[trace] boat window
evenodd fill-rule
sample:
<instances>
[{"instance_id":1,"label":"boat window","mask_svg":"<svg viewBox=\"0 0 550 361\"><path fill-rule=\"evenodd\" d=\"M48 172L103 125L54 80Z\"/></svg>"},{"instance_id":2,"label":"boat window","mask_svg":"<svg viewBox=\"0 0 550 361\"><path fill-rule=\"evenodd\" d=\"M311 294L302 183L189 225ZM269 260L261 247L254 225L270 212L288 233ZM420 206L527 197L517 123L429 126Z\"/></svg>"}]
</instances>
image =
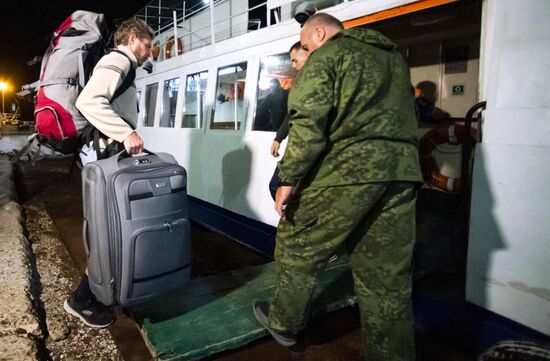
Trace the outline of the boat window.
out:
<instances>
[{"instance_id":1,"label":"boat window","mask_svg":"<svg viewBox=\"0 0 550 361\"><path fill-rule=\"evenodd\" d=\"M146 86L145 95L146 96L145 101L145 111L143 119L143 126L150 127L154 125L155 112L156 98L157 100L158 84L156 83L154 84L150 84Z\"/></svg>"},{"instance_id":2,"label":"boat window","mask_svg":"<svg viewBox=\"0 0 550 361\"><path fill-rule=\"evenodd\" d=\"M266 131L277 131L282 123L287 113L288 90L289 90L295 77L296 73L292 68L290 58L287 53L261 57L259 77L257 87L257 96L254 121L253 130Z\"/></svg>"},{"instance_id":3,"label":"boat window","mask_svg":"<svg viewBox=\"0 0 550 361\"><path fill-rule=\"evenodd\" d=\"M247 62L228 66L218 69L215 103L213 110L214 115L211 124L211 129L240 129L241 119L244 119L244 96Z\"/></svg>"},{"instance_id":4,"label":"boat window","mask_svg":"<svg viewBox=\"0 0 550 361\"><path fill-rule=\"evenodd\" d=\"M204 99L206 91L208 76L208 71L204 71L198 73L187 75L185 93L185 100L183 113L182 128L201 128L204 121Z\"/></svg>"},{"instance_id":5,"label":"boat window","mask_svg":"<svg viewBox=\"0 0 550 361\"><path fill-rule=\"evenodd\" d=\"M164 81L164 86L162 102L160 123L160 127L169 127L173 128L175 123L176 115L176 108L179 86L180 80L179 78L175 78Z\"/></svg>"}]
</instances>

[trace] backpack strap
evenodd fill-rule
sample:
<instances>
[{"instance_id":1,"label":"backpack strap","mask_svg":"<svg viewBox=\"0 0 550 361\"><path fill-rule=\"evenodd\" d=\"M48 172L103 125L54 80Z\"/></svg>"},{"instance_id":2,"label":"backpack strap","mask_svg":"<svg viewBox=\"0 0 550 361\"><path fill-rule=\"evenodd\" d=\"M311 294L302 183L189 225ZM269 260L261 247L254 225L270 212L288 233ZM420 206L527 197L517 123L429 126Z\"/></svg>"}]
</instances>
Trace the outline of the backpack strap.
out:
<instances>
[{"instance_id":1,"label":"backpack strap","mask_svg":"<svg viewBox=\"0 0 550 361\"><path fill-rule=\"evenodd\" d=\"M75 151L73 155L73 159L71 164L67 178L67 181L69 181L73 173L75 167L82 168L80 163L79 162L79 151Z\"/></svg>"},{"instance_id":2,"label":"backpack strap","mask_svg":"<svg viewBox=\"0 0 550 361\"><path fill-rule=\"evenodd\" d=\"M83 89L88 79L87 78L87 74L85 74L86 70L84 65L88 54L84 45L78 52L77 62L78 70L78 78L76 79L79 86L80 86L80 90Z\"/></svg>"},{"instance_id":3,"label":"backpack strap","mask_svg":"<svg viewBox=\"0 0 550 361\"><path fill-rule=\"evenodd\" d=\"M66 84L74 86L79 85L79 80L76 78L55 78L53 79L49 79L41 82L40 85L41 87L58 84Z\"/></svg>"},{"instance_id":4,"label":"backpack strap","mask_svg":"<svg viewBox=\"0 0 550 361\"><path fill-rule=\"evenodd\" d=\"M28 154L32 145L37 139L37 135L38 134L34 133L32 135L28 137L26 145L21 148L20 150L15 150L14 148L14 155L11 159L10 161L15 164L18 163L22 156L26 155L30 157Z\"/></svg>"},{"instance_id":5,"label":"backpack strap","mask_svg":"<svg viewBox=\"0 0 550 361\"><path fill-rule=\"evenodd\" d=\"M93 69L102 56L106 53L106 47L105 43L102 39L94 43L89 44L85 44L80 48L78 58L78 64L79 73L78 83L82 90L88 81Z\"/></svg>"},{"instance_id":6,"label":"backpack strap","mask_svg":"<svg viewBox=\"0 0 550 361\"><path fill-rule=\"evenodd\" d=\"M113 151L110 149L118 149L118 142L114 141L102 152L100 148L100 139L108 139L108 137L101 132L90 123L88 123L82 130L79 135L79 144L77 154L81 151L83 145L87 144L91 144L97 156L97 159L104 159ZM127 58L130 63L130 71L125 75L121 85L116 89L109 103L111 103L128 89L131 87L134 82L136 74L132 61L124 52L116 49L111 49L106 55L112 52L115 52L120 54ZM123 119L127 123L134 129L131 123Z\"/></svg>"},{"instance_id":7,"label":"backpack strap","mask_svg":"<svg viewBox=\"0 0 550 361\"><path fill-rule=\"evenodd\" d=\"M121 51L116 49L113 49L109 52L115 52L122 55L127 58L130 63L130 69L128 73L125 77L121 85L117 88L110 101L110 103L114 103L112 102L127 90L127 89L131 87L135 80L136 74L135 67L134 69L133 64L130 58L125 53Z\"/></svg>"},{"instance_id":8,"label":"backpack strap","mask_svg":"<svg viewBox=\"0 0 550 361\"><path fill-rule=\"evenodd\" d=\"M17 164L23 156L27 156L29 161L32 161L32 166L35 166L36 161L40 160L46 157L45 155L41 155L41 149L40 147L42 143L40 137L37 133L34 133L27 138L27 144L19 150L14 149L13 151L14 155L10 159L11 163ZM31 148L35 144L37 145L37 149L35 151ZM46 142L45 144L47 147L48 145Z\"/></svg>"}]
</instances>

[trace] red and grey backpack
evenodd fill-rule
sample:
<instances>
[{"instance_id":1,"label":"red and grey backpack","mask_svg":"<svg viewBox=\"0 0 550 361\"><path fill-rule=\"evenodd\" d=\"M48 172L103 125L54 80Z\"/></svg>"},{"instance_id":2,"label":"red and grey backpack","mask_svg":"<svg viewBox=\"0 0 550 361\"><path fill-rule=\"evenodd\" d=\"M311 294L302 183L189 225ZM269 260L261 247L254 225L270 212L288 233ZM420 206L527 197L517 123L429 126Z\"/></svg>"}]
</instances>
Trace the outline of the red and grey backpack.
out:
<instances>
[{"instance_id":1,"label":"red and grey backpack","mask_svg":"<svg viewBox=\"0 0 550 361\"><path fill-rule=\"evenodd\" d=\"M35 128L40 141L49 145L55 150L65 154L75 153L77 146L77 135L88 123L75 107L76 100L87 81L95 65L106 52L107 26L104 15L78 10L68 17L52 35L51 43L46 51L42 61L38 93L35 108Z\"/></svg>"},{"instance_id":2,"label":"red and grey backpack","mask_svg":"<svg viewBox=\"0 0 550 361\"><path fill-rule=\"evenodd\" d=\"M22 157L26 156L34 162L40 158L40 146L44 145L63 154L74 154L76 159L82 145L92 142L97 155L97 160L110 155L96 147L98 137L107 138L90 124L76 108L75 104L78 97L88 80L95 66L102 56L110 52L115 52L127 58L130 63L132 62L126 54L116 49L107 49L107 27L103 14L78 10L68 17L52 35L51 42L42 60L41 69L34 114L36 123L35 127L36 133L29 137L26 145L19 151L14 150L15 156L10 160L16 164ZM136 76L135 69L131 65L129 73L125 75L123 81L112 96L111 103L132 85ZM37 151L31 150L36 142L38 147Z\"/></svg>"},{"instance_id":3,"label":"red and grey backpack","mask_svg":"<svg viewBox=\"0 0 550 361\"><path fill-rule=\"evenodd\" d=\"M15 152L12 162L17 163L24 155L34 162L40 158L40 146L44 145L64 154L74 154L76 160L82 145L91 143L97 154L97 159L108 157L109 153L105 151L100 151L97 139L106 137L88 122L76 108L75 104L79 94L87 82L95 66L101 57L111 52L116 52L127 58L131 62L127 55L116 49L107 49L107 26L103 14L78 10L68 17L52 35L51 42L42 60L40 77L34 114L36 123L35 127L36 133L29 137L27 144L20 150ZM111 103L128 89L133 84L135 77L135 69L131 65L130 72L126 74L121 85L117 88L110 101ZM38 150L34 153L31 149L37 141Z\"/></svg>"}]
</instances>

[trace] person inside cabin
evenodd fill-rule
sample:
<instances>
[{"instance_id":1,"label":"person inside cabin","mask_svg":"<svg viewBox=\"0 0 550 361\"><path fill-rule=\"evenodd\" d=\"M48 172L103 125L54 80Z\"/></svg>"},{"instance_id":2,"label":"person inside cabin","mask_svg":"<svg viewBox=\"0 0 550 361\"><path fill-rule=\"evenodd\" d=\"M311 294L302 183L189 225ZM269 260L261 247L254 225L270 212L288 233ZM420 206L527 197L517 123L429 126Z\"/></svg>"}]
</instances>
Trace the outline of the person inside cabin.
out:
<instances>
[{"instance_id":1,"label":"person inside cabin","mask_svg":"<svg viewBox=\"0 0 550 361\"><path fill-rule=\"evenodd\" d=\"M299 71L303 66L308 57L308 53L302 49L300 41L298 41L291 46L289 53L292 68L296 71ZM288 112L285 116L281 125L277 130L275 138L272 143L271 148L271 155L276 158L280 156L279 151L281 143L288 136L289 128L288 124L289 120ZM280 184L278 177L278 168L276 168L269 184L269 190L274 201L275 199L275 193Z\"/></svg>"},{"instance_id":2,"label":"person inside cabin","mask_svg":"<svg viewBox=\"0 0 550 361\"><path fill-rule=\"evenodd\" d=\"M123 82L131 67L136 68L144 64L151 52L151 45L154 34L153 29L143 21L139 19L130 19L121 23L115 34L115 42L117 46L117 52L113 51L102 58L97 64L91 77L76 101L76 106L89 122L109 138L109 144L116 144L116 149L123 148L129 154L139 154L144 148L144 142L135 130L137 123L136 90L135 86L130 86L111 103L115 91ZM91 291L88 278L88 267L82 277L79 286L64 303L64 309L70 314L77 317L88 326L98 328L106 327L112 323L115 318L111 309L98 301Z\"/></svg>"},{"instance_id":3,"label":"person inside cabin","mask_svg":"<svg viewBox=\"0 0 550 361\"><path fill-rule=\"evenodd\" d=\"M418 120L422 123L429 124L437 124L450 117L450 114L435 105L436 101L436 84L430 81L421 81L415 88L415 98L418 116Z\"/></svg>"},{"instance_id":4,"label":"person inside cabin","mask_svg":"<svg viewBox=\"0 0 550 361\"><path fill-rule=\"evenodd\" d=\"M422 183L418 154L417 125L409 69L393 42L378 32L368 29L344 29L342 23L328 14L318 13L306 22L300 34L302 47L310 53L290 92L288 109L290 115L288 144L284 155L278 166L282 183L276 194L275 210L281 217L277 228L275 258L277 269L277 288L270 302L257 300L253 306L254 316L280 344L290 347L297 343L296 335L305 328L309 316L308 311L321 274L332 255L343 246L347 250L361 317L362 354L366 361L409 361L415 359L411 294L411 264L415 234L415 206L417 190Z\"/></svg>"},{"instance_id":5,"label":"person inside cabin","mask_svg":"<svg viewBox=\"0 0 550 361\"><path fill-rule=\"evenodd\" d=\"M292 45L289 51L290 61L291 59L291 65L294 70L299 71L303 66L309 55L306 51L302 49L300 40ZM274 157L279 157L280 155L278 152L280 148L282 141L288 136L289 128L288 126L289 118L288 112L281 125L278 129L275 138L272 143L271 148L271 155Z\"/></svg>"},{"instance_id":6,"label":"person inside cabin","mask_svg":"<svg viewBox=\"0 0 550 361\"><path fill-rule=\"evenodd\" d=\"M288 96L288 92L282 88L278 79L274 78L270 80L270 92L262 101L259 105L258 110L256 115L255 130L266 131L276 131L281 125L286 114L286 108Z\"/></svg>"}]
</instances>

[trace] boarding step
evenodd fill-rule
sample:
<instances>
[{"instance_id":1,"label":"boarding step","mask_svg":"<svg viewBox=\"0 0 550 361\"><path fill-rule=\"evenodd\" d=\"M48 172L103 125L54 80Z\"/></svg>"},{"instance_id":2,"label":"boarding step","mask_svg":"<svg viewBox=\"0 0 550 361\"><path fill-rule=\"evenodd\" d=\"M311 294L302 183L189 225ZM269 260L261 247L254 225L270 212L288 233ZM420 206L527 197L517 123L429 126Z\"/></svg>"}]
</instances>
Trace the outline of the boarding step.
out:
<instances>
[{"instance_id":1,"label":"boarding step","mask_svg":"<svg viewBox=\"0 0 550 361\"><path fill-rule=\"evenodd\" d=\"M196 360L229 349L236 349L268 334L255 319L252 312L252 306L255 300L268 300L274 295L276 278L276 268L274 262L262 265L250 267L211 276L192 280L187 286L157 300L130 311L138 324L146 343L156 360ZM346 257L339 257L328 264L322 276L320 285L317 289L313 306L313 317L340 309L355 303L352 276Z\"/></svg>"}]
</instances>

